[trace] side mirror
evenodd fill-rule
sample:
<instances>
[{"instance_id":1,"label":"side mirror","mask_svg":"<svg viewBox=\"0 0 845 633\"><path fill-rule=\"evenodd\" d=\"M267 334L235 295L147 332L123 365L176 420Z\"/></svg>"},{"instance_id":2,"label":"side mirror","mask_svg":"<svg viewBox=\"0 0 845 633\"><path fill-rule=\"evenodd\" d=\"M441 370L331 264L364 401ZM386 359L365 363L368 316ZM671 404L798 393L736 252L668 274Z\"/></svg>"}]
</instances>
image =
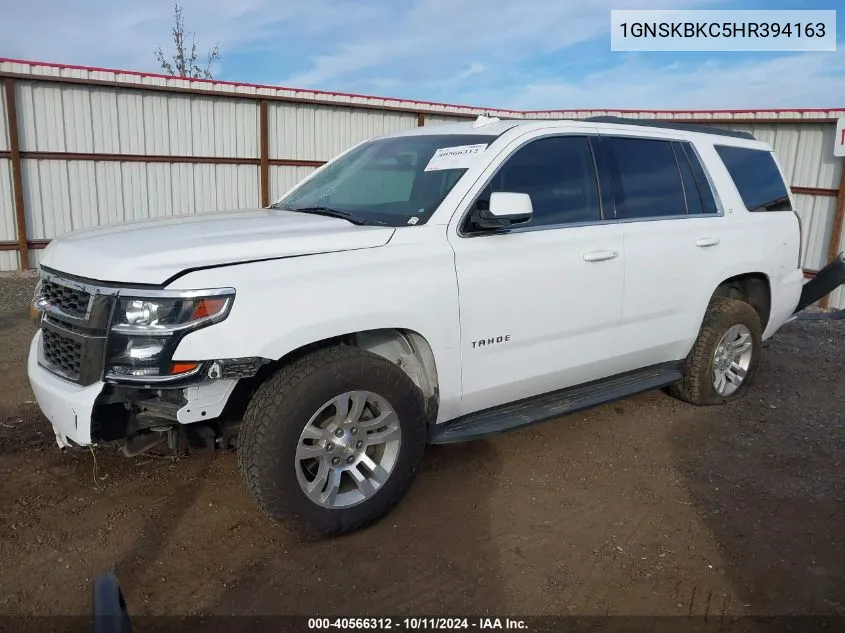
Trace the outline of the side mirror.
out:
<instances>
[{"instance_id":1,"label":"side mirror","mask_svg":"<svg viewBox=\"0 0 845 633\"><path fill-rule=\"evenodd\" d=\"M490 195L489 208L485 210L478 210L475 214L474 223L481 228L486 229L506 228L515 223L525 222L531 219L533 212L533 208L530 196L525 193L501 192L495 192Z\"/></svg>"}]
</instances>

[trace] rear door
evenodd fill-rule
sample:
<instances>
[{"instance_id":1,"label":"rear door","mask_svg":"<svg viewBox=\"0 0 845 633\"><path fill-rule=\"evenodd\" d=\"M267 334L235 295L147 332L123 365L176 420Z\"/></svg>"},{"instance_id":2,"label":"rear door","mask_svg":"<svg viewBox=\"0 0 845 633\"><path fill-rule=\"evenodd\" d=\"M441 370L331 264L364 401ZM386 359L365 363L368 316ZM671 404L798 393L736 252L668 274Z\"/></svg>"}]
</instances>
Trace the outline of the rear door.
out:
<instances>
[{"instance_id":1,"label":"rear door","mask_svg":"<svg viewBox=\"0 0 845 633\"><path fill-rule=\"evenodd\" d=\"M628 370L684 358L699 328L701 311L714 290L713 279L725 250L725 219L719 209L707 176L691 143L666 137L646 137L620 134L602 136L604 166L610 171L613 186L616 215L622 227L625 256L625 283L619 353L621 364Z\"/></svg>"}]
</instances>

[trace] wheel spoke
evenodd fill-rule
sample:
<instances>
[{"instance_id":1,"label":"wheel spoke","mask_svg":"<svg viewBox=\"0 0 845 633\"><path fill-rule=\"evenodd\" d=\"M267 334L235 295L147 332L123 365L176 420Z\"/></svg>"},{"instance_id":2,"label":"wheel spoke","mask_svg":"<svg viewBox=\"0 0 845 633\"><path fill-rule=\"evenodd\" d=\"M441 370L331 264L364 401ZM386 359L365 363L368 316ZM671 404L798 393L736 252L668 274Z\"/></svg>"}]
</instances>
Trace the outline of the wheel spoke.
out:
<instances>
[{"instance_id":1,"label":"wheel spoke","mask_svg":"<svg viewBox=\"0 0 845 633\"><path fill-rule=\"evenodd\" d=\"M368 476L359 470L357 466L348 471L354 480L359 490L366 499L375 493L376 489L373 485Z\"/></svg>"},{"instance_id":2,"label":"wheel spoke","mask_svg":"<svg viewBox=\"0 0 845 633\"><path fill-rule=\"evenodd\" d=\"M347 418L349 411L349 393L342 393L333 401L336 411L334 422L337 424L343 423Z\"/></svg>"},{"instance_id":3,"label":"wheel spoke","mask_svg":"<svg viewBox=\"0 0 845 633\"><path fill-rule=\"evenodd\" d=\"M378 416L370 420L360 421L359 427L366 430L371 429L377 429L384 426L393 425L398 425L398 417L392 409L381 412Z\"/></svg>"},{"instance_id":4,"label":"wheel spoke","mask_svg":"<svg viewBox=\"0 0 845 633\"><path fill-rule=\"evenodd\" d=\"M367 394L364 392L356 391L349 394L352 405L348 413L347 417L350 422L357 422L362 414L367 402Z\"/></svg>"},{"instance_id":5,"label":"wheel spoke","mask_svg":"<svg viewBox=\"0 0 845 633\"><path fill-rule=\"evenodd\" d=\"M741 333L739 337L730 344L732 350L735 354L739 355L751 348L752 344L750 334L746 333Z\"/></svg>"},{"instance_id":6,"label":"wheel spoke","mask_svg":"<svg viewBox=\"0 0 845 633\"><path fill-rule=\"evenodd\" d=\"M367 392L354 391L339 395L333 402L336 412L334 420L335 424L341 424L348 421L353 422L357 421L360 417L367 403Z\"/></svg>"},{"instance_id":7,"label":"wheel spoke","mask_svg":"<svg viewBox=\"0 0 845 633\"><path fill-rule=\"evenodd\" d=\"M303 430L301 435L300 440L307 439L318 440L323 439L323 431L319 428L309 423Z\"/></svg>"},{"instance_id":8,"label":"wheel spoke","mask_svg":"<svg viewBox=\"0 0 845 633\"><path fill-rule=\"evenodd\" d=\"M752 348L752 343L750 340L734 346L733 351L736 356L740 356Z\"/></svg>"},{"instance_id":9,"label":"wheel spoke","mask_svg":"<svg viewBox=\"0 0 845 633\"><path fill-rule=\"evenodd\" d=\"M333 506L339 490L342 473L343 471L339 469L330 469L326 490L321 497L320 502L327 506Z\"/></svg>"},{"instance_id":10,"label":"wheel spoke","mask_svg":"<svg viewBox=\"0 0 845 633\"><path fill-rule=\"evenodd\" d=\"M397 440L401 437L401 431L398 423L394 423L379 431L369 433L366 438L366 443L369 445L376 445L386 443Z\"/></svg>"},{"instance_id":11,"label":"wheel spoke","mask_svg":"<svg viewBox=\"0 0 845 633\"><path fill-rule=\"evenodd\" d=\"M321 494L329 475L330 468L327 462L324 460L321 461L316 475L313 481L308 484L307 494L315 501L321 501Z\"/></svg>"},{"instance_id":12,"label":"wheel spoke","mask_svg":"<svg viewBox=\"0 0 845 633\"><path fill-rule=\"evenodd\" d=\"M296 451L296 456L297 462L311 458L318 458L325 455L325 448L316 444L304 444L300 443Z\"/></svg>"},{"instance_id":13,"label":"wheel spoke","mask_svg":"<svg viewBox=\"0 0 845 633\"><path fill-rule=\"evenodd\" d=\"M724 393L727 381L724 373L720 371L717 373L716 382L715 386L717 391L721 394Z\"/></svg>"},{"instance_id":14,"label":"wheel spoke","mask_svg":"<svg viewBox=\"0 0 845 633\"><path fill-rule=\"evenodd\" d=\"M734 362L732 363L728 372L726 372L726 377L729 381L735 385L739 386L744 379L747 373L745 369L738 364Z\"/></svg>"},{"instance_id":15,"label":"wheel spoke","mask_svg":"<svg viewBox=\"0 0 845 633\"><path fill-rule=\"evenodd\" d=\"M380 485L384 484L389 477L389 473L382 467L374 462L368 455L364 455L361 459L361 463L366 467L371 474L371 478Z\"/></svg>"}]
</instances>

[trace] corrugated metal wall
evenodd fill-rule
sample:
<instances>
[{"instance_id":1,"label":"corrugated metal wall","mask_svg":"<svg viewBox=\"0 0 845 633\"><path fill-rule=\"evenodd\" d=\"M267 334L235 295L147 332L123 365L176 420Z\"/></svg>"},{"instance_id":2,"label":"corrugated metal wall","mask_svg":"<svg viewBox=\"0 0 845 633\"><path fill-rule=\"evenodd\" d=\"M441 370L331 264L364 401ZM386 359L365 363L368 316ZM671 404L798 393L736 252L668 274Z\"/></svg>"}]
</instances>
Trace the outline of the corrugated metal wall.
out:
<instances>
[{"instance_id":1,"label":"corrugated metal wall","mask_svg":"<svg viewBox=\"0 0 845 633\"><path fill-rule=\"evenodd\" d=\"M7 158L0 158L0 241L13 241L17 240L14 204L11 175L11 160ZM0 151L9 151L7 110L5 100L5 91L0 90ZM17 251L0 251L0 271L16 270L19 266L19 259Z\"/></svg>"},{"instance_id":2,"label":"corrugated metal wall","mask_svg":"<svg viewBox=\"0 0 845 633\"><path fill-rule=\"evenodd\" d=\"M369 138L417 126L417 115L403 112L368 110L357 110L319 105L270 102L268 106L268 152L270 160L313 161L327 161L351 146ZM291 166L271 165L270 170L270 200L276 199L315 169L310 166Z\"/></svg>"},{"instance_id":3,"label":"corrugated metal wall","mask_svg":"<svg viewBox=\"0 0 845 633\"><path fill-rule=\"evenodd\" d=\"M371 110L353 110L335 107L272 102L269 106L268 118L269 142L269 155L271 159L285 159L326 161L354 144L372 137L417 126L417 116L409 113Z\"/></svg>"},{"instance_id":4,"label":"corrugated metal wall","mask_svg":"<svg viewBox=\"0 0 845 633\"><path fill-rule=\"evenodd\" d=\"M256 102L241 103L230 99L123 91L111 88L21 82L16 93L21 151L121 154L152 156L258 158L257 109ZM66 231L134 219L258 204L256 167L248 165L226 164L157 163L23 158L22 167L29 238L37 240L50 239Z\"/></svg>"},{"instance_id":5,"label":"corrugated metal wall","mask_svg":"<svg viewBox=\"0 0 845 633\"><path fill-rule=\"evenodd\" d=\"M229 157L257 157L257 109L255 103L242 103L231 99L199 96L167 95L149 92L125 91L114 88L20 82L17 97L21 150L70 152Z\"/></svg>"},{"instance_id":6,"label":"corrugated metal wall","mask_svg":"<svg viewBox=\"0 0 845 633\"><path fill-rule=\"evenodd\" d=\"M818 191L795 194L804 229L804 267L817 270L826 263L833 230L837 191L842 175L842 161L832 157L834 126L829 121L845 111L699 113L592 111L518 112L197 80L186 80L94 69L72 68L0 60L0 74L14 78L28 239L36 242L30 250L30 263L37 266L42 242L68 231L133 219L259 206L263 197L276 199L323 162L363 139L421 125L452 123L486 113L505 118L579 118L602 115L705 121L718 118L718 126L747 130L773 145L791 185ZM6 105L3 99L0 115L0 196L0 242L17 242L12 186ZM15 250L0 250L0 270L18 269L18 256ZM261 108L266 107L266 171L262 171ZM845 307L845 292L839 291L832 305ZM91 80L115 83L111 85L80 83ZM845 249L845 235L837 237ZM48 80L62 77L71 83Z\"/></svg>"}]
</instances>

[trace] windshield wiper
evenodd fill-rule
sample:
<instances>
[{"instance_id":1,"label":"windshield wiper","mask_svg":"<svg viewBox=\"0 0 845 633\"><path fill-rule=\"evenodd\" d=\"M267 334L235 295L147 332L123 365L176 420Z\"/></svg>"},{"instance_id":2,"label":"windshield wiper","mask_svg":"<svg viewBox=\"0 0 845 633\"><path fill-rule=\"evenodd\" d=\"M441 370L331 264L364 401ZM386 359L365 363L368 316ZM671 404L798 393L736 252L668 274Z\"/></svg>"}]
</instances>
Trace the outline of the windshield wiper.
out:
<instances>
[{"instance_id":1,"label":"windshield wiper","mask_svg":"<svg viewBox=\"0 0 845 633\"><path fill-rule=\"evenodd\" d=\"M368 221L348 212L323 206L305 207L294 208L281 205L271 205L272 208L288 211L307 213L311 214L337 218L346 220L354 224L359 225L377 224L384 225L384 222L376 221Z\"/></svg>"},{"instance_id":2,"label":"windshield wiper","mask_svg":"<svg viewBox=\"0 0 845 633\"><path fill-rule=\"evenodd\" d=\"M783 196L760 205L751 210L752 212L763 211L775 211L790 210L789 203L789 196Z\"/></svg>"}]
</instances>

